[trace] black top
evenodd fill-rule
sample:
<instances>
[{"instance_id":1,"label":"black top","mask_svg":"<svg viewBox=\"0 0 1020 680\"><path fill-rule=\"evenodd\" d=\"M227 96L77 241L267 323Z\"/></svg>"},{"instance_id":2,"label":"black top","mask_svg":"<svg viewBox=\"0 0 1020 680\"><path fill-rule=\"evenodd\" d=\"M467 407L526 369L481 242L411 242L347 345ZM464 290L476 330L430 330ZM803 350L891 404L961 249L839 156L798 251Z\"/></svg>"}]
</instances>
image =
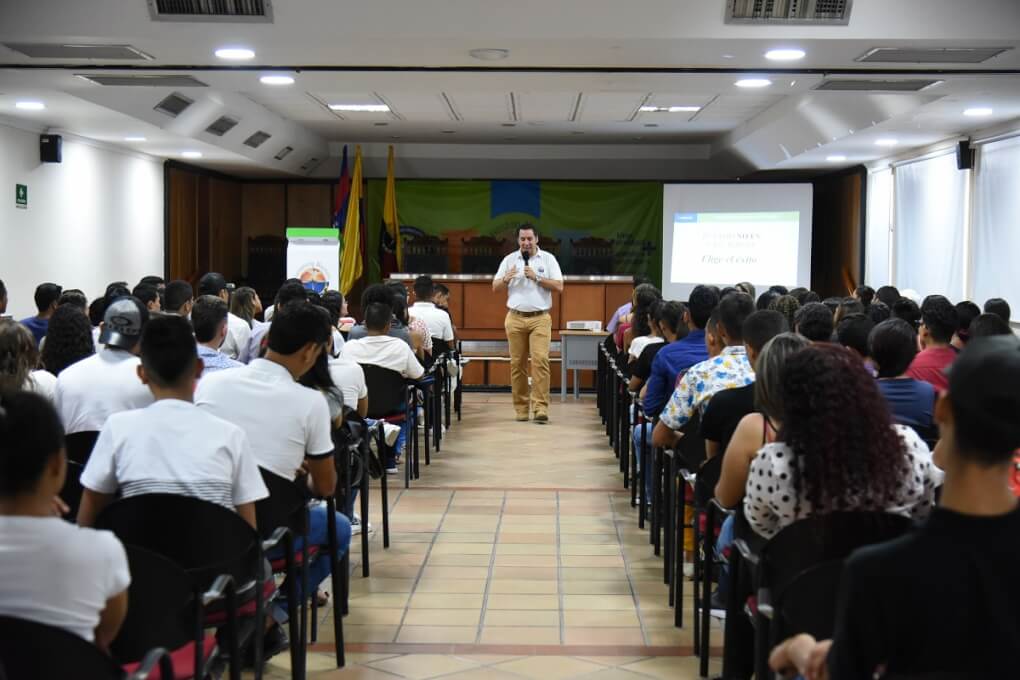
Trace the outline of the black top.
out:
<instances>
[{"instance_id":1,"label":"black top","mask_svg":"<svg viewBox=\"0 0 1020 680\"><path fill-rule=\"evenodd\" d=\"M651 373L651 365L658 351L664 347L666 343L662 342L656 342L648 345L643 349L639 357L633 363L631 369L631 375L634 377L639 377L643 383L647 380Z\"/></svg>"},{"instance_id":2,"label":"black top","mask_svg":"<svg viewBox=\"0 0 1020 680\"><path fill-rule=\"evenodd\" d=\"M754 412L754 383L742 387L723 390L715 394L708 403L701 418L701 434L704 439L720 443L720 453L724 453L735 430L740 421L744 416Z\"/></svg>"},{"instance_id":3,"label":"black top","mask_svg":"<svg viewBox=\"0 0 1020 680\"><path fill-rule=\"evenodd\" d=\"M849 559L843 571L834 640L828 659L831 680L870 678L875 667L884 663L890 674L963 673L976 678L1018 677L1020 638L1020 509L998 517L975 517L937 508L925 524L899 539L856 551Z\"/></svg>"}]
</instances>

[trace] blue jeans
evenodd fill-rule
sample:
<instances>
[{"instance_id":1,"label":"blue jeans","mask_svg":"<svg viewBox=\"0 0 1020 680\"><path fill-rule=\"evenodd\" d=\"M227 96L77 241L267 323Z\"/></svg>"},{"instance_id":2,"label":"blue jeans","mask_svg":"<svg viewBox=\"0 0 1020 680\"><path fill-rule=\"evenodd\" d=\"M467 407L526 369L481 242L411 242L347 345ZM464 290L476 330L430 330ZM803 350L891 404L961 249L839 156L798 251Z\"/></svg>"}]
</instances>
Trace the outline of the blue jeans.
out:
<instances>
[{"instance_id":1,"label":"blue jeans","mask_svg":"<svg viewBox=\"0 0 1020 680\"><path fill-rule=\"evenodd\" d=\"M642 469L644 461L644 453L641 448L641 432L643 427L646 433L645 440L647 449L650 453L653 447L651 443L653 424L647 421L646 423L635 426L632 431L632 450L636 457L639 473ZM652 471L650 468L645 479L645 499L646 503L651 503L653 491L653 478ZM649 455L649 461L652 462L652 457Z\"/></svg>"},{"instance_id":2,"label":"blue jeans","mask_svg":"<svg viewBox=\"0 0 1020 680\"><path fill-rule=\"evenodd\" d=\"M716 561L720 561L725 550L734 544L734 515L727 516L722 525L714 546L714 556ZM725 601L728 591L730 576L728 563L723 562L720 570L717 590L719 597Z\"/></svg>"},{"instance_id":3,"label":"blue jeans","mask_svg":"<svg viewBox=\"0 0 1020 680\"><path fill-rule=\"evenodd\" d=\"M309 587L313 591L331 574L331 562L328 557L328 519L325 504L315 504L309 510L308 540L310 545L320 546L320 553L309 561L307 570ZM344 514L337 512L336 519L337 559L342 558L349 548L352 533L350 522ZM277 602L277 607L284 616L282 620L286 620L286 614L289 610L289 603L284 599ZM304 599L303 584L299 574L296 574L298 602ZM267 555L272 560L284 555L283 548L276 548ZM287 598L289 585L286 578L280 589L282 598ZM303 542L300 538L294 541L295 552L300 552ZM280 616L276 616L277 620L281 621Z\"/></svg>"}]
</instances>

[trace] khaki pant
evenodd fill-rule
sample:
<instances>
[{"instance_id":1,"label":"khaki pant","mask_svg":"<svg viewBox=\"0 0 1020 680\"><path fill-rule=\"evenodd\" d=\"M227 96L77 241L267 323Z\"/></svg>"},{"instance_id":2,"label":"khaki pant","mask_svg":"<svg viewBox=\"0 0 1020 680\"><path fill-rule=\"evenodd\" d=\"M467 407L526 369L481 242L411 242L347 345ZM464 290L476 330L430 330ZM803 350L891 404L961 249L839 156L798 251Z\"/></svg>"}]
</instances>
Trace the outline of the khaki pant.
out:
<instances>
[{"instance_id":1,"label":"khaki pant","mask_svg":"<svg viewBox=\"0 0 1020 680\"><path fill-rule=\"evenodd\" d=\"M532 381L530 397L531 410L536 414L549 414L550 371L549 352L551 337L551 317L548 313L532 316L522 316L509 310L505 320L505 329L509 343L510 361L510 373L514 408L518 415L528 415L529 409L528 370L527 359L530 353Z\"/></svg>"}]
</instances>

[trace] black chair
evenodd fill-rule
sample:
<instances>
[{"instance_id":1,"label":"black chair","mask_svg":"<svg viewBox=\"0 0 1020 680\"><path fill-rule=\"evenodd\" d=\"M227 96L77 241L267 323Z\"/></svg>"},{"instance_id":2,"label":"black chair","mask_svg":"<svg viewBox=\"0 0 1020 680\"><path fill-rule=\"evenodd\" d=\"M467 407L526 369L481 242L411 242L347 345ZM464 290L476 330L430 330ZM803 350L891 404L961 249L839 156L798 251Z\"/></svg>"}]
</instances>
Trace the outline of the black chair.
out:
<instances>
[{"instance_id":1,"label":"black chair","mask_svg":"<svg viewBox=\"0 0 1020 680\"><path fill-rule=\"evenodd\" d=\"M84 466L91 454L99 435L99 431L82 431L65 435L65 447L68 460Z\"/></svg>"},{"instance_id":2,"label":"black chair","mask_svg":"<svg viewBox=\"0 0 1020 680\"><path fill-rule=\"evenodd\" d=\"M53 680L57 678L86 678L90 680L145 680L158 669L160 678L173 678L175 668L165 649L158 648L148 651L139 665L130 673L91 643L68 631L32 621L2 615L0 619L0 677L12 680Z\"/></svg>"},{"instance_id":3,"label":"black chair","mask_svg":"<svg viewBox=\"0 0 1020 680\"><path fill-rule=\"evenodd\" d=\"M411 394L405 379L397 371L370 364L361 364L364 372L368 394L368 417L401 426L408 420L411 403ZM409 487L414 465L412 461L415 439L409 438L406 443L405 460L405 488ZM383 498L384 546L388 547L388 517L386 475L381 478ZM389 455L392 449L385 444L382 429L380 429L378 443L380 452L384 451Z\"/></svg>"}]
</instances>

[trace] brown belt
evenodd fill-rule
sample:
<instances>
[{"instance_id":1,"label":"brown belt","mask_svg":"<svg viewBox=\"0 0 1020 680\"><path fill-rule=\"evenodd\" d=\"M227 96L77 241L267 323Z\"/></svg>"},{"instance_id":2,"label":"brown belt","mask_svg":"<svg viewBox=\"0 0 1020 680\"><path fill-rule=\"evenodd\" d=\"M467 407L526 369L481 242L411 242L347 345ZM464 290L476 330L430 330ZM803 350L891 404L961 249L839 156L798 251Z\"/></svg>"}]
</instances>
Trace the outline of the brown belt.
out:
<instances>
[{"instance_id":1,"label":"brown belt","mask_svg":"<svg viewBox=\"0 0 1020 680\"><path fill-rule=\"evenodd\" d=\"M548 313L548 310L528 311L521 311L514 309L508 310L513 314L518 316L525 317L533 317L543 315Z\"/></svg>"}]
</instances>

